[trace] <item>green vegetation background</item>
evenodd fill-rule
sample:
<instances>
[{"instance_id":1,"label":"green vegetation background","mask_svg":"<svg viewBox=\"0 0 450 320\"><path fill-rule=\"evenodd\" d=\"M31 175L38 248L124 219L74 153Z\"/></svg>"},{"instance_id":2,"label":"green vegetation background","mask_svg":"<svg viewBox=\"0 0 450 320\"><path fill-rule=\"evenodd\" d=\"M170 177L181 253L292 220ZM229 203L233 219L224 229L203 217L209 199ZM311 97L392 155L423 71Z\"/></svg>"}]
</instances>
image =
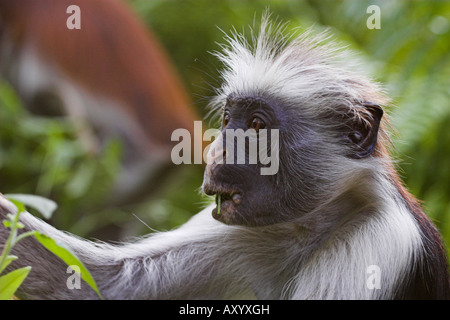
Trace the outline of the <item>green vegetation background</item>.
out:
<instances>
[{"instance_id":1,"label":"green vegetation background","mask_svg":"<svg viewBox=\"0 0 450 320\"><path fill-rule=\"evenodd\" d=\"M365 62L364 67L379 81L383 83L394 102L389 108L392 123L397 131L394 141L395 153L401 175L412 193L423 201L428 214L440 229L449 247L450 243L450 13L450 1L293 1L183 0L175 1L153 0L131 0L132 7L153 31L166 49L192 97L193 104L203 115L209 97L214 94L213 87L220 84L217 69L221 67L211 53L219 49L218 43L223 42L223 31L228 32L235 27L237 31L247 30L268 7L275 18L288 22L288 29L313 27L318 32L328 27L335 38L359 53ZM56 201L61 206L51 222L58 227L83 236L112 240L150 232L149 227L159 230L167 230L179 225L204 206L209 199L198 192L202 179L202 168L198 166L185 166L177 176L162 182L160 189L146 200L132 206L117 208L108 206L108 192L119 165L120 145L113 140L100 156L87 155L76 139L71 123L63 119L48 119L32 116L24 109L12 89L4 82L0 82L0 193L30 193L43 195ZM371 30L366 27L367 6L377 4L381 9L381 30Z\"/></svg>"}]
</instances>

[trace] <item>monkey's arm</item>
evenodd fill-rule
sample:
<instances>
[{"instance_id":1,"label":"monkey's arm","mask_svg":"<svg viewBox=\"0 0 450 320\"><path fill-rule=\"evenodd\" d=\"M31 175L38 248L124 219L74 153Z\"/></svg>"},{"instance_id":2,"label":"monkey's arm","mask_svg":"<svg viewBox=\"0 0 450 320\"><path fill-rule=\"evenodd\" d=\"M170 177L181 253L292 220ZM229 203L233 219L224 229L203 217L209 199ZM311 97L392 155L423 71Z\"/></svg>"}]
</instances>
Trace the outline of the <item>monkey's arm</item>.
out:
<instances>
[{"instance_id":1,"label":"monkey's arm","mask_svg":"<svg viewBox=\"0 0 450 320\"><path fill-rule=\"evenodd\" d=\"M173 231L160 233L134 243L119 245L112 245L87 241L56 229L28 213L21 213L21 221L25 226L25 230L37 230L52 237L58 242L72 249L87 267L96 281L102 295L107 299L186 298L224 298L241 291L245 281L235 281L244 263L239 263L239 244L235 242L223 243L235 229L224 225L211 218L207 208L179 229ZM98 298L94 291L85 283L81 282L81 289L68 289L67 280L73 273L67 273L67 266L64 262L47 250L33 237L28 237L19 242L11 252L20 258L10 264L9 269L32 265L32 270L17 293L20 298L41 299L93 299ZM0 196L0 220L5 219L6 214L16 210L12 204ZM0 245L3 246L9 233L2 224L0 230ZM234 266L229 266L231 258L238 263Z\"/></svg>"}]
</instances>

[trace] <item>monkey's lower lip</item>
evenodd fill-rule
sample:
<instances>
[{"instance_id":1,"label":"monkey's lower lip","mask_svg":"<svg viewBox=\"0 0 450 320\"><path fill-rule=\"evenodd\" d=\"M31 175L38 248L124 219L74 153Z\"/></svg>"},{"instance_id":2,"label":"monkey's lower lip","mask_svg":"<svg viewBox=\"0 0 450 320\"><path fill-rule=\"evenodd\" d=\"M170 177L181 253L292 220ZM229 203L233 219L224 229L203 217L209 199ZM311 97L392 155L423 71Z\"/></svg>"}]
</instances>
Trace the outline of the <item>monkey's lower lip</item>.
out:
<instances>
[{"instance_id":1,"label":"monkey's lower lip","mask_svg":"<svg viewBox=\"0 0 450 320\"><path fill-rule=\"evenodd\" d=\"M228 194L217 194L216 197L216 202L217 206L213 209L212 214L215 219L225 223L229 223L229 222L234 220L235 212L237 208L238 204L234 201L232 196Z\"/></svg>"},{"instance_id":2,"label":"monkey's lower lip","mask_svg":"<svg viewBox=\"0 0 450 320\"><path fill-rule=\"evenodd\" d=\"M235 217L235 213L237 208L242 201L242 197L240 193L216 193L216 202L217 206L213 209L212 214L214 218L220 221L227 223L234 221Z\"/></svg>"}]
</instances>

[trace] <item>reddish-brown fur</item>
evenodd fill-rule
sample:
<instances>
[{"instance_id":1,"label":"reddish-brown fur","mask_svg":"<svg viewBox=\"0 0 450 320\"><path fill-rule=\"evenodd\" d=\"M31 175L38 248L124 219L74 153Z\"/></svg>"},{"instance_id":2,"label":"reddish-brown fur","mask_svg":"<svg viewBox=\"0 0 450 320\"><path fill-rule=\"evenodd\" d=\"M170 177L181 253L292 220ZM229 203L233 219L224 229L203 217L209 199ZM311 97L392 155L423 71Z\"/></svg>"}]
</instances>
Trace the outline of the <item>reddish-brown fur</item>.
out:
<instances>
[{"instance_id":1,"label":"reddish-brown fur","mask_svg":"<svg viewBox=\"0 0 450 320\"><path fill-rule=\"evenodd\" d=\"M154 37L121 1L113 0L16 0L12 1L0 0L0 12L2 21L11 32L15 45L19 46L26 41L32 41L41 57L55 65L71 79L92 93L117 100L145 131L154 143L165 145L169 144L172 131L177 128L193 128L193 121L200 119L192 109L190 100L164 52ZM78 5L81 10L81 30L70 30L65 26L70 14L65 11L69 5Z\"/></svg>"},{"instance_id":2,"label":"reddish-brown fur","mask_svg":"<svg viewBox=\"0 0 450 320\"><path fill-rule=\"evenodd\" d=\"M398 174L392 162L386 161L387 171L391 181L397 190L400 197L404 202L419 226L423 241L423 256L414 263L416 264L411 263L411 270L406 282L402 283L400 290L395 295L395 299L450 299L450 280L448 266L448 259L441 235L425 213L419 201L407 189ZM389 154L388 147L390 144L386 128L389 127L389 122L385 119L382 123L379 132L379 138L374 155L381 158L388 159L392 157Z\"/></svg>"}]
</instances>

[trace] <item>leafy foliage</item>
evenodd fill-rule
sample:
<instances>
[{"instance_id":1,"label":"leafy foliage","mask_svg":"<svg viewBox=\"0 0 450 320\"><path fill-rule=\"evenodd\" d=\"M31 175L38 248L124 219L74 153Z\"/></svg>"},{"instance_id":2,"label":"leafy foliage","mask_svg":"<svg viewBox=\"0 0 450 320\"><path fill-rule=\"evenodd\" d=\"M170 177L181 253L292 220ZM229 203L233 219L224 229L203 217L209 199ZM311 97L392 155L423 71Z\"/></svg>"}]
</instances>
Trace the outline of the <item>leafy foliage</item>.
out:
<instances>
[{"instance_id":1,"label":"leafy foliage","mask_svg":"<svg viewBox=\"0 0 450 320\"><path fill-rule=\"evenodd\" d=\"M9 200L17 206L17 212L13 214L8 214L8 219L3 221L4 226L11 229L10 234L4 246L0 256L0 273L1 275L10 263L19 258L10 254L11 249L20 241L26 237L33 236L48 250L63 260L69 266L77 266L83 280L102 298L94 279L84 265L70 249L66 248L47 235L35 230L28 231L19 235L18 230L24 227L19 221L20 214L26 211L25 204L35 208L45 217L50 218L57 207L56 204L49 200L38 196L19 194ZM27 266L12 271L6 274L0 276L0 300L6 300L11 299L31 270L31 266ZM16 200L21 198L21 201Z\"/></svg>"}]
</instances>

